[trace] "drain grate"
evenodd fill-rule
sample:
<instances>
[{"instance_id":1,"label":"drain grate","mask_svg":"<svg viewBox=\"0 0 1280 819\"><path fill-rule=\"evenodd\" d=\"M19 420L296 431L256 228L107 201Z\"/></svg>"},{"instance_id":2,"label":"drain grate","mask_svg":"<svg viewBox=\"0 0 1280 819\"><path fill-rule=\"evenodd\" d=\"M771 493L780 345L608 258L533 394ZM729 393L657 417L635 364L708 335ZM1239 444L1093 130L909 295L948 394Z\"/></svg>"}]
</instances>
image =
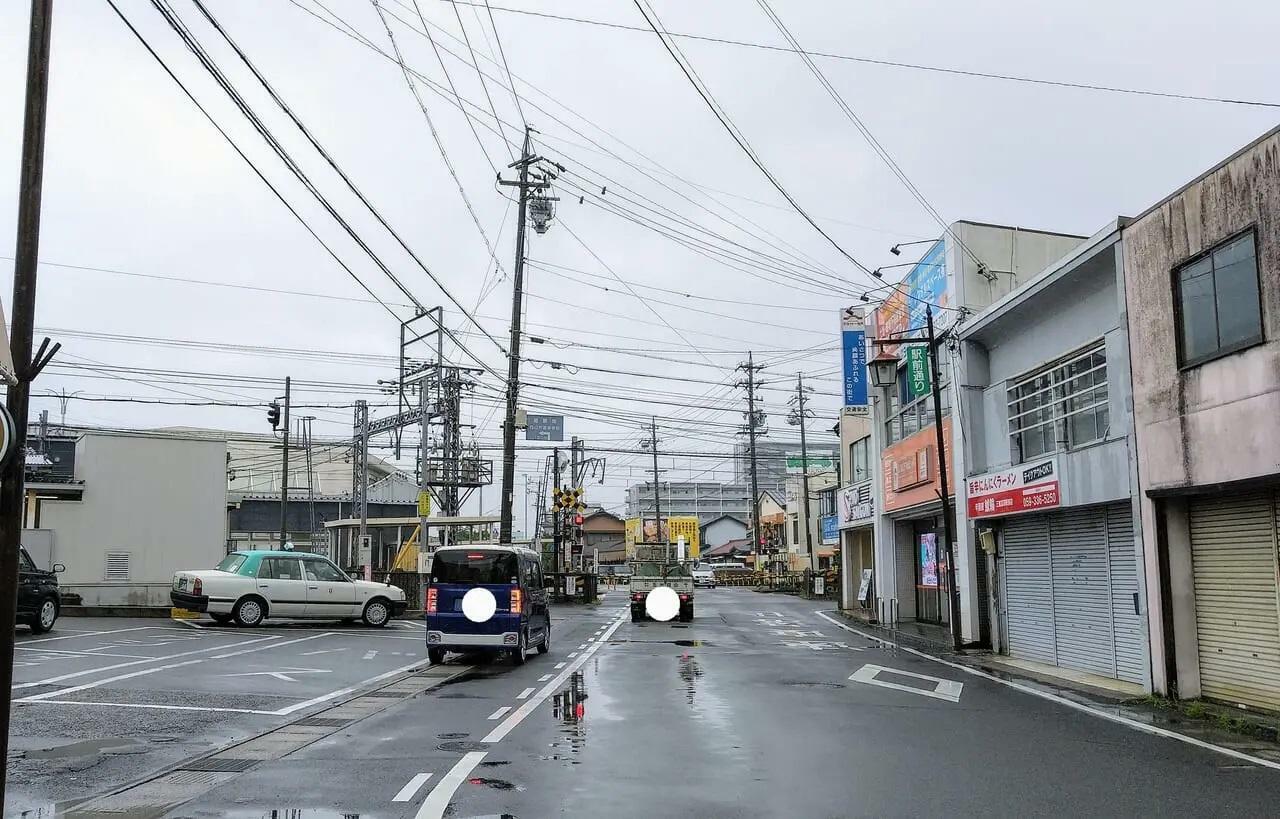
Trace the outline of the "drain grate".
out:
<instances>
[{"instance_id":1,"label":"drain grate","mask_svg":"<svg viewBox=\"0 0 1280 819\"><path fill-rule=\"evenodd\" d=\"M347 725L353 720L349 719L318 717L311 717L294 722L293 725L301 726L320 727L343 727Z\"/></svg>"},{"instance_id":2,"label":"drain grate","mask_svg":"<svg viewBox=\"0 0 1280 819\"><path fill-rule=\"evenodd\" d=\"M181 770L192 771L221 772L242 772L257 764L260 760L249 759L219 758L215 757L198 760L183 765Z\"/></svg>"}]
</instances>

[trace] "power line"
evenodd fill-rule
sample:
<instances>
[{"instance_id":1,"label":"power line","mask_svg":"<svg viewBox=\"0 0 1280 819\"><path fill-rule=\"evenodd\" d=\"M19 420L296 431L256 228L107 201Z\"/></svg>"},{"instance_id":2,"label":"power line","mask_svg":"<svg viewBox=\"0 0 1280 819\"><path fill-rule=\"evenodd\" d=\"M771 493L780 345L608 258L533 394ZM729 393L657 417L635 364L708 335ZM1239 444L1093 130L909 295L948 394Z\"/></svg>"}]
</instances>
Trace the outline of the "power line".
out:
<instances>
[{"instance_id":1,"label":"power line","mask_svg":"<svg viewBox=\"0 0 1280 819\"><path fill-rule=\"evenodd\" d=\"M1092 91L1211 103L1270 108L1280 108L1280 103L1273 102L1171 92L1061 80L1028 77L1003 73L979 71L863 57L845 54L807 50L708 35L668 31L667 35L672 37L767 51L804 54L813 57L960 76ZM651 34L650 28L510 7L492 6L490 10L621 30ZM464 0L449 0L455 5L478 5Z\"/></svg>"},{"instance_id":2,"label":"power line","mask_svg":"<svg viewBox=\"0 0 1280 819\"><path fill-rule=\"evenodd\" d=\"M502 122L497 113L483 73L480 69L477 56L470 40L467 30L457 6L453 5L453 9L469 53L472 59L472 64L476 72L491 113L500 130L502 126ZM503 143L507 149L511 162L516 161L512 145L507 141L505 134L501 134ZM419 12L419 16L422 21L425 34L428 27L418 5L418 0L414 0L414 6ZM478 11L473 6L473 13L479 23ZM459 108L463 108L460 95L458 99ZM480 32L484 34L482 23ZM487 43L487 35L485 37Z\"/></svg>"},{"instance_id":3,"label":"power line","mask_svg":"<svg viewBox=\"0 0 1280 819\"><path fill-rule=\"evenodd\" d=\"M513 78L510 69L492 11L489 7L488 0L485 0L485 7L488 13L495 40L502 63L506 72L510 91L522 124L527 132L528 123L523 111Z\"/></svg>"}]
</instances>

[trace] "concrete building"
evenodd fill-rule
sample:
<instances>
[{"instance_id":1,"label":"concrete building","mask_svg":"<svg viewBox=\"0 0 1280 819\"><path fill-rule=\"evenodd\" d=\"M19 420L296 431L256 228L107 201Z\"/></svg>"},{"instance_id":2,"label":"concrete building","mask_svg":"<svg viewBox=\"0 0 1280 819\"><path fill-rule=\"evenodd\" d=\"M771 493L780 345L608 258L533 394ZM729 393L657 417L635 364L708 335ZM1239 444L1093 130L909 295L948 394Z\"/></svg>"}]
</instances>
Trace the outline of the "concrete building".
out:
<instances>
[{"instance_id":1,"label":"concrete building","mask_svg":"<svg viewBox=\"0 0 1280 819\"><path fill-rule=\"evenodd\" d=\"M805 504L801 476L791 475L788 481L795 490L788 493L786 513L788 522L786 529L786 543L792 569L829 569L836 547L835 541L824 545L821 531L822 495L829 492L834 504L834 490L838 484L837 473L833 471L811 471L809 475L809 502Z\"/></svg>"},{"instance_id":2,"label":"concrete building","mask_svg":"<svg viewBox=\"0 0 1280 819\"><path fill-rule=\"evenodd\" d=\"M759 490L772 492L779 498L784 495L788 476L788 455L795 464L801 450L800 442L758 439L756 443L757 457L757 481ZM745 442L739 442L735 447L735 482L750 487L750 468L749 445ZM823 458L834 460L839 455L835 443L817 443L810 441L808 449L811 464Z\"/></svg>"},{"instance_id":3,"label":"concrete building","mask_svg":"<svg viewBox=\"0 0 1280 819\"><path fill-rule=\"evenodd\" d=\"M1273 130L1131 221L1123 230L1127 321L1130 339L1145 575L1154 688L1183 697L1201 696L1253 707L1280 709L1280 612L1277 605L1277 565L1280 540L1280 130Z\"/></svg>"},{"instance_id":4,"label":"concrete building","mask_svg":"<svg viewBox=\"0 0 1280 819\"><path fill-rule=\"evenodd\" d=\"M726 514L741 516L744 520L750 517L750 492L748 484L704 482L660 482L658 501L662 517L698 516L700 526ZM652 482L634 484L627 489L627 517L650 519L655 518L653 487Z\"/></svg>"},{"instance_id":5,"label":"concrete building","mask_svg":"<svg viewBox=\"0 0 1280 819\"><path fill-rule=\"evenodd\" d=\"M166 606L173 572L180 569L211 567L226 554L226 442L220 438L150 432L130 433L83 431L75 442L73 481L79 485L79 498L42 497L37 500L39 528L51 533L51 559L67 566L59 579L63 591L78 594L86 605Z\"/></svg>"},{"instance_id":6,"label":"concrete building","mask_svg":"<svg viewBox=\"0 0 1280 819\"><path fill-rule=\"evenodd\" d=\"M842 485L836 489L834 498L837 534L839 539L841 574L841 607L874 621L878 608L876 604L874 530L876 499L880 497L879 478L881 470L877 469L874 454L877 450L874 432L876 428L868 415L843 411L837 425L840 440Z\"/></svg>"},{"instance_id":7,"label":"concrete building","mask_svg":"<svg viewBox=\"0 0 1280 819\"><path fill-rule=\"evenodd\" d=\"M943 554L939 469L939 456L929 390L915 392L908 380L903 347L882 347L883 354L900 356L897 384L891 388L872 391L873 423L878 424L876 460L882 472L875 530L875 581L880 620L892 624L907 621L946 626L949 616L945 584L947 572L939 556ZM961 221L951 225L945 235L933 244L871 318L869 335L882 339L923 334L926 304L935 305L935 330L947 330L963 315L973 315L1018 288L1082 242L1084 237ZM966 474L959 427L951 418L955 379L947 346L939 347L944 413L942 425L950 491L955 492L955 476ZM976 600L973 541L964 526L954 534L958 586L964 599ZM975 605L961 607L963 640L974 643L981 638Z\"/></svg>"},{"instance_id":8,"label":"concrete building","mask_svg":"<svg viewBox=\"0 0 1280 819\"><path fill-rule=\"evenodd\" d=\"M957 400L964 433L951 447L958 454L956 499L960 524L962 617L971 638L1011 658L1011 663L1040 673L1069 674L1073 679L1137 694L1150 689L1140 566L1142 528L1134 502L1128 339L1124 321L1123 268L1120 240L1124 219L1111 224L959 328L953 371L962 387Z\"/></svg>"}]
</instances>

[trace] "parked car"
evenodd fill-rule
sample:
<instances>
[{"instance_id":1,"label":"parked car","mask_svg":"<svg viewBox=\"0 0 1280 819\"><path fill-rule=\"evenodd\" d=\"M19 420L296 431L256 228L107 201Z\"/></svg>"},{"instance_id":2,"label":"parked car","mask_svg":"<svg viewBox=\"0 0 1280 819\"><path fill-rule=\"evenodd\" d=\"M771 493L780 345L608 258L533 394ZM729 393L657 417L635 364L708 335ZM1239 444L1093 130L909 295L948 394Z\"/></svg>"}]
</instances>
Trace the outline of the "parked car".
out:
<instances>
[{"instance_id":1,"label":"parked car","mask_svg":"<svg viewBox=\"0 0 1280 819\"><path fill-rule=\"evenodd\" d=\"M434 552L426 595L427 654L433 665L444 661L446 651L483 653L491 655L508 654L517 665L524 664L526 651L534 647L540 655L549 652L551 633L548 595L537 553L526 548L514 546L442 546Z\"/></svg>"},{"instance_id":2,"label":"parked car","mask_svg":"<svg viewBox=\"0 0 1280 819\"><path fill-rule=\"evenodd\" d=\"M404 590L389 584L352 579L329 560L319 555L286 551L241 551L228 554L214 569L178 571L174 576L170 596L174 606L192 611L208 613L216 622L224 624L233 621L242 626L256 626L268 618L334 619L349 623L359 619L370 627L382 627L392 618L403 614L407 607Z\"/></svg>"},{"instance_id":3,"label":"parked car","mask_svg":"<svg viewBox=\"0 0 1280 819\"><path fill-rule=\"evenodd\" d=\"M51 630L59 615L61 602L56 574L66 570L62 563L53 564L53 571L46 571L38 568L25 548L20 547L19 560L19 587L17 599L17 623L28 625L33 633L43 633Z\"/></svg>"}]
</instances>

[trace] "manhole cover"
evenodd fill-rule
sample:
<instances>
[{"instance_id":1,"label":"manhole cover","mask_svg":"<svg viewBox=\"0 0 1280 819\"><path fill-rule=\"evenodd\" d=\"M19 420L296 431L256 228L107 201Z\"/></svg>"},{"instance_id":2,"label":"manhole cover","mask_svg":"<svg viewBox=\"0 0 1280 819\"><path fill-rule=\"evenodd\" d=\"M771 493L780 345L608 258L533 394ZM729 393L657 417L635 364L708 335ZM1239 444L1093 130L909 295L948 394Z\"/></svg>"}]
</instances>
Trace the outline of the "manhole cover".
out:
<instances>
[{"instance_id":1,"label":"manhole cover","mask_svg":"<svg viewBox=\"0 0 1280 819\"><path fill-rule=\"evenodd\" d=\"M261 760L247 759L221 758L207 758L182 765L182 770L217 772L242 772L257 764Z\"/></svg>"},{"instance_id":2,"label":"manhole cover","mask_svg":"<svg viewBox=\"0 0 1280 819\"><path fill-rule=\"evenodd\" d=\"M319 727L343 727L349 724L352 720L348 719L317 717L311 717L294 722L293 725Z\"/></svg>"},{"instance_id":3,"label":"manhole cover","mask_svg":"<svg viewBox=\"0 0 1280 819\"><path fill-rule=\"evenodd\" d=\"M472 741L448 741L438 744L437 749L441 751L465 753L475 751L487 751L493 747L489 744Z\"/></svg>"}]
</instances>

